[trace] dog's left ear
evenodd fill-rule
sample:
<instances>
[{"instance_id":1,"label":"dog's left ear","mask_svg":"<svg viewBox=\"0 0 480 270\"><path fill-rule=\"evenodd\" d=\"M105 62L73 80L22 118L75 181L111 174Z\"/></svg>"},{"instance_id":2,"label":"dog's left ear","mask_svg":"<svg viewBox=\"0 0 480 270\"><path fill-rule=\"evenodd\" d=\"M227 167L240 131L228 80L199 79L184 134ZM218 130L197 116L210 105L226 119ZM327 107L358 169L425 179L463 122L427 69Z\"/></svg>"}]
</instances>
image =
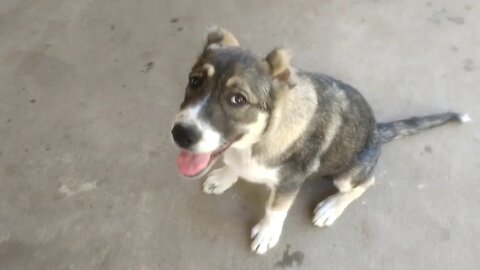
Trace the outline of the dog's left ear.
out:
<instances>
[{"instance_id":1,"label":"dog's left ear","mask_svg":"<svg viewBox=\"0 0 480 270\"><path fill-rule=\"evenodd\" d=\"M212 27L208 32L206 46L205 44L205 49L214 49L218 47L228 47L226 46L234 47L238 47L239 43L235 36L230 32L224 29L216 27Z\"/></svg>"},{"instance_id":2,"label":"dog's left ear","mask_svg":"<svg viewBox=\"0 0 480 270\"><path fill-rule=\"evenodd\" d=\"M291 56L289 52L285 49L279 48L280 49L275 49L268 54L264 62L265 69L267 69L268 73L275 79L277 79L281 81L288 82L290 77L290 62Z\"/></svg>"}]
</instances>

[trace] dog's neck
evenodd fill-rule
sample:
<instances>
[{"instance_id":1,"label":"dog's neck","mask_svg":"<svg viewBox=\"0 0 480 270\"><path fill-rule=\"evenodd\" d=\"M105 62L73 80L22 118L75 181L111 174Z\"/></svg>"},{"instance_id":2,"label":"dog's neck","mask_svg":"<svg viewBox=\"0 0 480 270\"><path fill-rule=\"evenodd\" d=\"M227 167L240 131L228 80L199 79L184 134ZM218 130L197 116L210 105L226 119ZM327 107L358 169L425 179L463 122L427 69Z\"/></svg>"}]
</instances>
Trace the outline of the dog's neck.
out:
<instances>
[{"instance_id":1,"label":"dog's neck","mask_svg":"<svg viewBox=\"0 0 480 270\"><path fill-rule=\"evenodd\" d=\"M308 78L298 76L294 69L291 75L291 82L295 85L293 88L285 87L280 87L273 91L277 91L273 109L269 119L267 127L260 141L253 145L252 150L252 154L256 159L265 164L277 163L274 161L279 161L288 154L295 143L300 141L317 109L317 95L313 85Z\"/></svg>"}]
</instances>

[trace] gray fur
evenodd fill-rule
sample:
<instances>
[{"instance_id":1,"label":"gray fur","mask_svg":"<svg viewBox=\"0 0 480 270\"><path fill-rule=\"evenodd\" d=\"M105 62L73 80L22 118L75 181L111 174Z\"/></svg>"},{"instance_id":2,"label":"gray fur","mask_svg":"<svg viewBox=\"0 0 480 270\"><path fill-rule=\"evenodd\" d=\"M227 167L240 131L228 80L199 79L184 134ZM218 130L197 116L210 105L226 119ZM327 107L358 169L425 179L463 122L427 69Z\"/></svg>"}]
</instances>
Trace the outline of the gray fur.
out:
<instances>
[{"instance_id":1,"label":"gray fur","mask_svg":"<svg viewBox=\"0 0 480 270\"><path fill-rule=\"evenodd\" d=\"M313 174L332 177L339 190L339 194L328 199L328 203L319 204L318 211L333 205L341 208L339 214L352 201L360 196L373 182L372 173L380 154L381 145L395 138L412 134L453 121L461 121L461 116L453 112L378 124L368 103L360 93L351 86L326 75L298 70L289 66L289 56L285 51L275 50L264 60L257 57L252 53L235 46L222 46L221 37L215 36L218 43L211 45L209 40L208 45L192 69L192 73L206 64L213 65L215 72L211 78L206 79L200 90L191 91L187 88L186 96L181 108L191 106L206 97L207 101L199 116L217 129L225 140L234 137L243 137L248 130L245 126L257 123L262 115L267 115L267 122L260 137L249 146L254 160L265 167L278 169L278 182L272 187L272 193L266 209L289 208L305 179ZM234 90L229 89L226 82L233 77L241 78L250 103L241 108L232 108L225 104L225 95ZM332 220L320 224L317 212L315 224L319 226L331 225ZM289 132L293 128L299 128L301 132L293 138ZM305 96L316 100L305 100ZM293 105L292 100L299 101ZM287 98L286 102L281 98Z\"/></svg>"},{"instance_id":2,"label":"gray fur","mask_svg":"<svg viewBox=\"0 0 480 270\"><path fill-rule=\"evenodd\" d=\"M381 143L386 143L394 139L405 136L416 134L422 131L446 124L450 122L463 122L462 115L457 113L450 112L421 117L414 117L407 119L384 123L379 123L377 127L379 134L379 139Z\"/></svg>"}]
</instances>

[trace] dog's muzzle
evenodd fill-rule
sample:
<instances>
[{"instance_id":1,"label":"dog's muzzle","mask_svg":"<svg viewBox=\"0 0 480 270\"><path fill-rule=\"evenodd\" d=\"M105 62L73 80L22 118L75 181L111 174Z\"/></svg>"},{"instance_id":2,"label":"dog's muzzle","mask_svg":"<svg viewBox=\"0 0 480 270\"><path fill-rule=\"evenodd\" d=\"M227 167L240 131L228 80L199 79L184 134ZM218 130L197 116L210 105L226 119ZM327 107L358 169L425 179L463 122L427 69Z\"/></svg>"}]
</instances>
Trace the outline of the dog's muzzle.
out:
<instances>
[{"instance_id":1,"label":"dog's muzzle","mask_svg":"<svg viewBox=\"0 0 480 270\"><path fill-rule=\"evenodd\" d=\"M201 138L201 132L195 126L178 123L176 124L175 124L171 132L174 140L176 144L180 147L184 149L189 149L198 142Z\"/></svg>"}]
</instances>

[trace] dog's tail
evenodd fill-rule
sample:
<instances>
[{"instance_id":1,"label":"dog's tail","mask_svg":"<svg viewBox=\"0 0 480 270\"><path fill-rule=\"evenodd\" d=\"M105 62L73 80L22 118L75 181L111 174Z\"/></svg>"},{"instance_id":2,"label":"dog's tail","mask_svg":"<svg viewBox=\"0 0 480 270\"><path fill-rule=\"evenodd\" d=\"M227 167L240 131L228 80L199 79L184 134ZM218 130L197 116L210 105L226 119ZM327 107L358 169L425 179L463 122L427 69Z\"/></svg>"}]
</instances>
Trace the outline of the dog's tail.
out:
<instances>
[{"instance_id":1,"label":"dog's tail","mask_svg":"<svg viewBox=\"0 0 480 270\"><path fill-rule=\"evenodd\" d=\"M400 137L416 134L424 130L426 130L452 122L468 122L471 120L468 114L460 114L452 112L438 114L421 117L414 117L402 120L395 121L377 124L378 138L381 143L386 143Z\"/></svg>"}]
</instances>

